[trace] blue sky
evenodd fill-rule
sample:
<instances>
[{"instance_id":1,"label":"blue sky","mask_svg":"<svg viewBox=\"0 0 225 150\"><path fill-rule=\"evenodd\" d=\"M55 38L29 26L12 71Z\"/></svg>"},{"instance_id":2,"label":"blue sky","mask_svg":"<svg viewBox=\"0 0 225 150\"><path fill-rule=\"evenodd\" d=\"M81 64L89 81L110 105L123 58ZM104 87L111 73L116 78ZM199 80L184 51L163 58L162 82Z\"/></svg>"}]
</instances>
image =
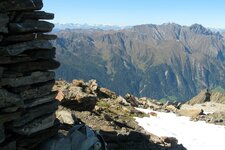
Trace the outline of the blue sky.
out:
<instances>
[{"instance_id":1,"label":"blue sky","mask_svg":"<svg viewBox=\"0 0 225 150\"><path fill-rule=\"evenodd\" d=\"M207 27L221 28L225 29L225 0L44 0L44 6L43 10L55 13L55 18L52 22L59 23L64 23L97 24L120 25L124 26L128 25L149 24L149 23L156 24L168 23L170 22L177 23L183 25L190 25L196 23L202 24Z\"/></svg>"}]
</instances>

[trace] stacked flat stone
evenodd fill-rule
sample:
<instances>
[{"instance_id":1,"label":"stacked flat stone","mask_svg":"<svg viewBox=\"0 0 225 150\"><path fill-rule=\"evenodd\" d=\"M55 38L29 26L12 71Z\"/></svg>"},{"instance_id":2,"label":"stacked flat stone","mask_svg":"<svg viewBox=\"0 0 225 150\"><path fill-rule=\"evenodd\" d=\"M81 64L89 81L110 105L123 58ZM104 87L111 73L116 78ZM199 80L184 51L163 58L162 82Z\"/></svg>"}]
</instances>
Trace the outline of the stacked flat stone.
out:
<instances>
[{"instance_id":1,"label":"stacked flat stone","mask_svg":"<svg viewBox=\"0 0 225 150\"><path fill-rule=\"evenodd\" d=\"M0 149L33 149L36 145L57 133L54 122L55 122L55 112L58 106L55 100L56 93L52 92L52 88L54 84L55 73L51 71L59 67L59 63L54 60L55 54L55 49L48 40L56 40L56 35L45 34L51 32L54 26L53 24L42 20L54 19L54 14L45 12L40 10L43 6L42 0L0 0Z\"/></svg>"}]
</instances>

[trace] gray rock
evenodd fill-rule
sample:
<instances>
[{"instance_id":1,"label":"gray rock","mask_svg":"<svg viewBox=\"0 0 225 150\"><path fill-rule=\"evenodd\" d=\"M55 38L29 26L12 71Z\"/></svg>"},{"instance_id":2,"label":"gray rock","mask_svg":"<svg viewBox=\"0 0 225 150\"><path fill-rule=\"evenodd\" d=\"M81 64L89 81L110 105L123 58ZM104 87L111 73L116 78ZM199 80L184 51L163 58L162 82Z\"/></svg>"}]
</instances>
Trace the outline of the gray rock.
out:
<instances>
[{"instance_id":1,"label":"gray rock","mask_svg":"<svg viewBox=\"0 0 225 150\"><path fill-rule=\"evenodd\" d=\"M19 93L21 97L24 101L26 100L38 98L42 97L51 93L51 90L54 85L54 81L52 81L39 85L33 86L29 86L22 88L19 87L17 90L17 88L15 89L11 89L14 90L15 92L19 92Z\"/></svg>"},{"instance_id":2,"label":"gray rock","mask_svg":"<svg viewBox=\"0 0 225 150\"><path fill-rule=\"evenodd\" d=\"M50 102L55 100L56 94L57 93L53 92L52 93L46 96L44 96L40 98L28 100L25 101L24 107L27 108L33 107L38 105Z\"/></svg>"},{"instance_id":3,"label":"gray rock","mask_svg":"<svg viewBox=\"0 0 225 150\"><path fill-rule=\"evenodd\" d=\"M23 106L23 102L19 96L19 95L14 94L7 91L8 90L2 89L0 87L0 108L2 108L12 106L16 106L14 105L19 106L23 107L21 106Z\"/></svg>"},{"instance_id":4,"label":"gray rock","mask_svg":"<svg viewBox=\"0 0 225 150\"><path fill-rule=\"evenodd\" d=\"M52 49L53 47L49 41L41 40L35 40L33 41L32 41L16 44L4 47L0 47L0 55L7 56L15 56L20 54L28 50L45 49Z\"/></svg>"},{"instance_id":5,"label":"gray rock","mask_svg":"<svg viewBox=\"0 0 225 150\"><path fill-rule=\"evenodd\" d=\"M11 1L3 0L5 1L0 1L0 12L15 11L19 11L26 10L24 11L33 10L40 10L43 6L42 0L9 0Z\"/></svg>"},{"instance_id":6,"label":"gray rock","mask_svg":"<svg viewBox=\"0 0 225 150\"><path fill-rule=\"evenodd\" d=\"M19 57L16 56L14 57L0 56L0 61L1 59L0 64L0 65L13 64L23 62L32 61L35 60L27 56L17 56Z\"/></svg>"},{"instance_id":7,"label":"gray rock","mask_svg":"<svg viewBox=\"0 0 225 150\"><path fill-rule=\"evenodd\" d=\"M0 35L0 43L3 39L3 37L4 36Z\"/></svg>"},{"instance_id":8,"label":"gray rock","mask_svg":"<svg viewBox=\"0 0 225 150\"><path fill-rule=\"evenodd\" d=\"M50 114L56 111L58 107L58 103L55 101L53 101L53 102L37 106L38 107L31 108L24 113L20 118L12 122L13 127L20 127L37 118L47 114Z\"/></svg>"},{"instance_id":9,"label":"gray rock","mask_svg":"<svg viewBox=\"0 0 225 150\"><path fill-rule=\"evenodd\" d=\"M22 113L21 111L16 111L18 112L5 113L1 113L0 116L0 123L11 122L9 121L15 120L19 118L21 118L19 117L23 114Z\"/></svg>"},{"instance_id":10,"label":"gray rock","mask_svg":"<svg viewBox=\"0 0 225 150\"><path fill-rule=\"evenodd\" d=\"M50 20L54 19L54 14L52 13L47 13L44 11L36 11L32 12L23 12L21 13L22 17L21 18L22 20L27 19L25 20L31 19L35 20L40 19L46 19L44 20L50 19Z\"/></svg>"},{"instance_id":11,"label":"gray rock","mask_svg":"<svg viewBox=\"0 0 225 150\"><path fill-rule=\"evenodd\" d=\"M51 115L42 116L42 117L36 119L21 127L17 128L13 128L13 131L20 134L25 135L30 135L42 130L46 129L53 126L54 124L55 118L55 114L51 114Z\"/></svg>"},{"instance_id":12,"label":"gray rock","mask_svg":"<svg viewBox=\"0 0 225 150\"><path fill-rule=\"evenodd\" d=\"M22 23L10 23L9 26L9 31L12 33L20 33L37 32L48 32L52 31L53 27L54 29L54 24L44 21L28 20L27 20Z\"/></svg>"},{"instance_id":13,"label":"gray rock","mask_svg":"<svg viewBox=\"0 0 225 150\"><path fill-rule=\"evenodd\" d=\"M4 42L22 42L34 40L54 40L58 37L55 35L51 35L39 33L26 33L28 34L18 35L14 35L8 36L4 38Z\"/></svg>"},{"instance_id":14,"label":"gray rock","mask_svg":"<svg viewBox=\"0 0 225 150\"><path fill-rule=\"evenodd\" d=\"M0 85L6 86L7 85L12 87L16 87L28 85L37 83L41 83L49 81L54 79L55 75L56 74L52 71L48 71L50 72L34 72L27 76L12 78L2 78Z\"/></svg>"},{"instance_id":15,"label":"gray rock","mask_svg":"<svg viewBox=\"0 0 225 150\"><path fill-rule=\"evenodd\" d=\"M3 124L0 124L0 143L2 143L5 139L4 127Z\"/></svg>"},{"instance_id":16,"label":"gray rock","mask_svg":"<svg viewBox=\"0 0 225 150\"><path fill-rule=\"evenodd\" d=\"M7 69L5 69L5 72L9 72L13 73L16 72L21 73L25 73L35 71L42 71L53 70L59 67L60 66L59 62L55 61L57 60L49 59L51 60L39 60L31 62L25 62L19 63L15 65L14 64L10 65L7 66Z\"/></svg>"},{"instance_id":17,"label":"gray rock","mask_svg":"<svg viewBox=\"0 0 225 150\"><path fill-rule=\"evenodd\" d=\"M1 150L16 150L17 149L16 146L16 141L9 141L11 142L3 143L5 144L1 146Z\"/></svg>"},{"instance_id":18,"label":"gray rock","mask_svg":"<svg viewBox=\"0 0 225 150\"><path fill-rule=\"evenodd\" d=\"M56 51L55 53L56 49L54 48L47 50L42 50L28 51L26 53L28 56L34 59L51 59L55 58Z\"/></svg>"},{"instance_id":19,"label":"gray rock","mask_svg":"<svg viewBox=\"0 0 225 150\"><path fill-rule=\"evenodd\" d=\"M0 79L2 77L4 68L2 67L0 67Z\"/></svg>"},{"instance_id":20,"label":"gray rock","mask_svg":"<svg viewBox=\"0 0 225 150\"><path fill-rule=\"evenodd\" d=\"M9 19L8 15L4 14L1 14L0 12L0 33L8 33L7 23L8 24L9 23ZM1 37L0 40L1 42Z\"/></svg>"},{"instance_id":21,"label":"gray rock","mask_svg":"<svg viewBox=\"0 0 225 150\"><path fill-rule=\"evenodd\" d=\"M72 112L68 109L62 108L64 107L59 107L59 108L56 112L56 118L60 120L61 123L66 124L73 125L75 121L74 120L73 115L72 117Z\"/></svg>"}]
</instances>

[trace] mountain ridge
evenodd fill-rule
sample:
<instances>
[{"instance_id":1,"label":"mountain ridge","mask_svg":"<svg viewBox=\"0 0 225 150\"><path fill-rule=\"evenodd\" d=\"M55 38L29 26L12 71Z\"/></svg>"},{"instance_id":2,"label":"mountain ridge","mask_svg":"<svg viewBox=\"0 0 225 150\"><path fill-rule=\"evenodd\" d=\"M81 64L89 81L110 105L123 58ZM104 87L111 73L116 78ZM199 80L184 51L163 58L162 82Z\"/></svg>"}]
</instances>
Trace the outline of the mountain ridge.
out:
<instances>
[{"instance_id":1,"label":"mountain ridge","mask_svg":"<svg viewBox=\"0 0 225 150\"><path fill-rule=\"evenodd\" d=\"M159 99L164 98L171 98L177 100L187 100L198 93L202 88L220 86L224 88L225 84L223 80L224 76L225 64L224 59L225 54L224 37L219 33L213 32L199 24L195 24L189 27L171 23L168 24L156 25L151 24L134 26L134 27L116 31L110 30L105 31L98 29L68 29L57 32L59 39L53 43L59 50L56 58L62 62L62 66L57 72L57 77L63 77L67 80L78 78L86 80L93 78L97 79L100 84L117 92L123 95L129 92L137 96L146 96Z\"/></svg>"}]
</instances>

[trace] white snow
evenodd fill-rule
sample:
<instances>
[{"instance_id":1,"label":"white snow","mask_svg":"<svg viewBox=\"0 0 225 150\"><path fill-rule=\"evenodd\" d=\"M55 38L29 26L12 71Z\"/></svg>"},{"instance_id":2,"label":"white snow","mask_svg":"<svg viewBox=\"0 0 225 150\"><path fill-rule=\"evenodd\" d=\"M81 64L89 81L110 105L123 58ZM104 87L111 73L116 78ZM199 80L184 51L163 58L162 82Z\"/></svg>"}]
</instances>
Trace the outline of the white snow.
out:
<instances>
[{"instance_id":1,"label":"white snow","mask_svg":"<svg viewBox=\"0 0 225 150\"><path fill-rule=\"evenodd\" d=\"M158 112L150 110L137 108L137 109L146 113L153 112L157 113L157 117L152 116L148 117L140 118L136 118L136 120L145 130L158 136L161 136L174 137L178 139L179 144L181 144L189 150L225 150L225 126L221 126L212 124L204 123L206 122L200 121L196 122L190 121L190 118L181 116L176 116L176 114L172 113L168 113Z\"/></svg>"}]
</instances>

